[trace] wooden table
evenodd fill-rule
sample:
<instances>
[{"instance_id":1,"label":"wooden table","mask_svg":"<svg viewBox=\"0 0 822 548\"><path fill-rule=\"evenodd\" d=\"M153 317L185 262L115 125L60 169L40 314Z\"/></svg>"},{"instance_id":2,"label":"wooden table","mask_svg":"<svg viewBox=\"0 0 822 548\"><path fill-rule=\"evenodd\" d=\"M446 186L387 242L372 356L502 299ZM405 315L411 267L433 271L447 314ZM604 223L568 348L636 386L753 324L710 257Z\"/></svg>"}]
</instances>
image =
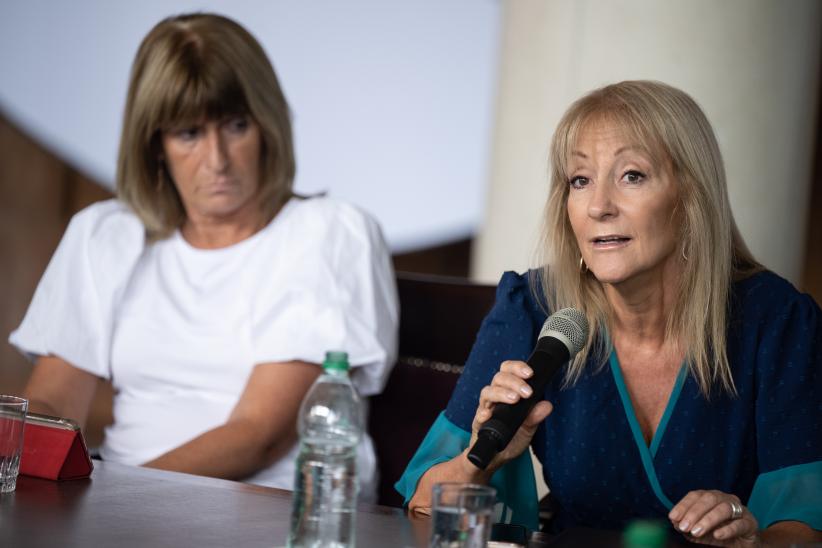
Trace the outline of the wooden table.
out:
<instances>
[{"instance_id":1,"label":"wooden table","mask_svg":"<svg viewBox=\"0 0 822 548\"><path fill-rule=\"evenodd\" d=\"M15 493L0 495L0 547L107 547L118 548L141 547L269 547L284 546L288 535L291 504L291 492L229 481L97 461L91 479L57 482L20 476ZM387 507L362 505L357 513L357 545L364 547L408 547L425 546L430 524L407 519L401 510Z\"/></svg>"},{"instance_id":2,"label":"wooden table","mask_svg":"<svg viewBox=\"0 0 822 548\"><path fill-rule=\"evenodd\" d=\"M90 479L59 482L19 476L15 493L0 494L0 548L44 547L121 548L141 547L210 548L283 547L287 539L291 507L291 492L236 482L99 461L94 461L95 469ZM427 546L430 524L428 519L408 519L400 509L360 504L357 515L357 548L414 548ZM542 545L557 548L584 546L621 547L620 532L573 529L560 534ZM683 546L685 542L672 542L670 546Z\"/></svg>"}]
</instances>

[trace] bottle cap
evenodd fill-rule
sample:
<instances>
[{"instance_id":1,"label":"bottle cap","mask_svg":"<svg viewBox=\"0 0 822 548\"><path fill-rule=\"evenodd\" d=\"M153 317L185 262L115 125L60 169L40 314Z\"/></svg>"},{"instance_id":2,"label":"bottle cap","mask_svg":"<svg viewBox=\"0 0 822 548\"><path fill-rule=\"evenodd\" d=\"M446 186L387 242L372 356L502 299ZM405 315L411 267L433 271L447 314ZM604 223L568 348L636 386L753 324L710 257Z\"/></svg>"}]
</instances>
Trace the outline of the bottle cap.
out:
<instances>
[{"instance_id":1,"label":"bottle cap","mask_svg":"<svg viewBox=\"0 0 822 548\"><path fill-rule=\"evenodd\" d=\"M346 352L338 351L328 351L326 353L325 360L323 364L323 370L349 371L348 356Z\"/></svg>"},{"instance_id":2,"label":"bottle cap","mask_svg":"<svg viewBox=\"0 0 822 548\"><path fill-rule=\"evenodd\" d=\"M657 521L649 520L637 520L630 523L623 534L623 546L627 548L665 548L667 541L667 531L664 525Z\"/></svg>"}]
</instances>

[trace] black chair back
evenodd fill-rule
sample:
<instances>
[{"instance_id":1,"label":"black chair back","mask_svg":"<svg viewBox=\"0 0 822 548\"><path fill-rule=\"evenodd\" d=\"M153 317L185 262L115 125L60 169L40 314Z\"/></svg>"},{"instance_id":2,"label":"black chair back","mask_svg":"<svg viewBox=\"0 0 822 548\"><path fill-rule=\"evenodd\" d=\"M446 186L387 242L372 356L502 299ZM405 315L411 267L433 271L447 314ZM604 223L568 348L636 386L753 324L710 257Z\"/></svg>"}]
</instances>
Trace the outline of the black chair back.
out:
<instances>
[{"instance_id":1,"label":"black chair back","mask_svg":"<svg viewBox=\"0 0 822 548\"><path fill-rule=\"evenodd\" d=\"M380 475L378 504L401 507L403 500L393 487L437 416L445 408L475 339L482 320L492 307L495 295L495 286L475 284L465 279L413 274L398 273L397 279L401 311L400 316L399 357L383 393L370 399L369 431L374 441Z\"/></svg>"}]
</instances>

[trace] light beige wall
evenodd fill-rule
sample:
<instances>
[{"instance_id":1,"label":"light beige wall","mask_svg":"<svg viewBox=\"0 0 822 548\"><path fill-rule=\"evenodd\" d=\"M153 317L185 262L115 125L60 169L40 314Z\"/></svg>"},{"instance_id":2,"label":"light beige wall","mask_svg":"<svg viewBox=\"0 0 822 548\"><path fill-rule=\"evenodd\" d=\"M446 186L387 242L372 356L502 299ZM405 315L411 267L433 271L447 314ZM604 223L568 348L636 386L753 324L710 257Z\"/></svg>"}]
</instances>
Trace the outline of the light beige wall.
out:
<instances>
[{"instance_id":1,"label":"light beige wall","mask_svg":"<svg viewBox=\"0 0 822 548\"><path fill-rule=\"evenodd\" d=\"M819 78L822 5L818 0L690 0L686 2L648 0L588 1L509 0L505 2L497 122L485 219L474 250L473 276L484 281L496 281L503 270L523 270L532 264L535 239L547 190L547 148L553 128L568 105L585 92L605 84L626 79L657 79L684 89L701 104L714 126L725 158L732 204L739 227L755 255L769 267L797 283L801 273L815 133Z\"/></svg>"}]
</instances>

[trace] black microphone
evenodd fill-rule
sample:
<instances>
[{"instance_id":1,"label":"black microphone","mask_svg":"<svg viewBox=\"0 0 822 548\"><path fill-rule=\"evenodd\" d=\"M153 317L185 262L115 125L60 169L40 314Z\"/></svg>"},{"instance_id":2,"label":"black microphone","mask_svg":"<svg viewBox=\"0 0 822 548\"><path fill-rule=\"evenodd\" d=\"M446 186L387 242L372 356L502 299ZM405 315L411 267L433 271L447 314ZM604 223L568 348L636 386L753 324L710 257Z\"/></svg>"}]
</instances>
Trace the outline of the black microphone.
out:
<instances>
[{"instance_id":1,"label":"black microphone","mask_svg":"<svg viewBox=\"0 0 822 548\"><path fill-rule=\"evenodd\" d=\"M565 308L551 315L545 322L540 333L537 344L527 361L528 365L533 371L533 376L526 381L533 391L530 397L521 399L513 404L497 403L490 419L483 423L477 435L477 440L468 454L468 459L477 467L484 470L496 454L503 450L509 443L533 407L538 402L548 383L555 373L584 347L588 337L588 323L584 314L573 308Z\"/></svg>"}]
</instances>

